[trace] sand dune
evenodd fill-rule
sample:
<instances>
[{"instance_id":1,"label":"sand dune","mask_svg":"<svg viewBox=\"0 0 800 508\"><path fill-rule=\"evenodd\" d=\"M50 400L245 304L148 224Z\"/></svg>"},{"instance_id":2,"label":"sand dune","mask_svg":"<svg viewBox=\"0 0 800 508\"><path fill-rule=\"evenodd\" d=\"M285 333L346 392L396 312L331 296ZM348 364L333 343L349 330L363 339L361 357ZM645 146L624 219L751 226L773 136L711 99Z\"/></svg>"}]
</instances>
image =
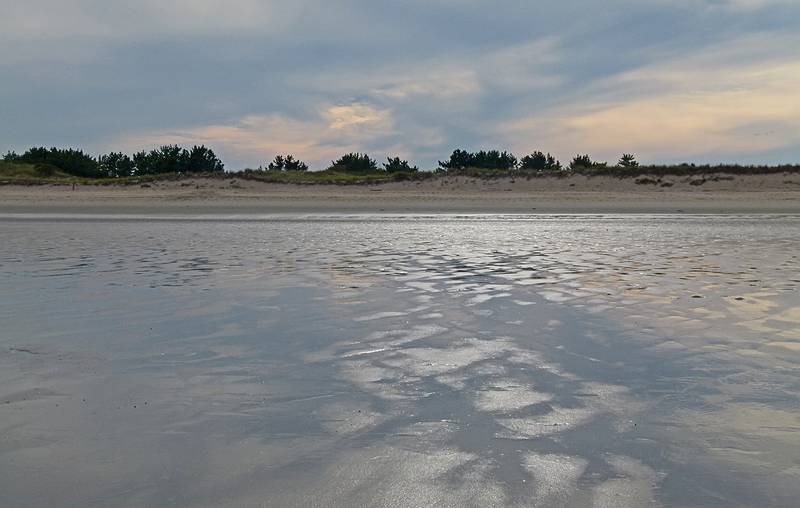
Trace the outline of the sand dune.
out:
<instances>
[{"instance_id":1,"label":"sand dune","mask_svg":"<svg viewBox=\"0 0 800 508\"><path fill-rule=\"evenodd\" d=\"M763 175L643 178L585 177L480 180L466 177L445 177L424 181L352 186L272 184L232 177L224 180L196 178L131 186L7 186L0 187L0 213L187 214L320 213L705 213L800 213L800 174Z\"/></svg>"}]
</instances>

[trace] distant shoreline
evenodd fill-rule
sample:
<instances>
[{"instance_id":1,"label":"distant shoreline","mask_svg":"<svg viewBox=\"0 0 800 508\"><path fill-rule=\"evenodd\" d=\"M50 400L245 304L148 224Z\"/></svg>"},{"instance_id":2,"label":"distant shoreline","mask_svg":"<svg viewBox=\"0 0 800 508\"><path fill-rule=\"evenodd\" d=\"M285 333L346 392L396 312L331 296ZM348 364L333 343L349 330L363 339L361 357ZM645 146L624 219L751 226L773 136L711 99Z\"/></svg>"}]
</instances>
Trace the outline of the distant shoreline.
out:
<instances>
[{"instance_id":1,"label":"distant shoreline","mask_svg":"<svg viewBox=\"0 0 800 508\"><path fill-rule=\"evenodd\" d=\"M552 213L689 213L727 214L750 213L800 214L800 173L774 173L758 175L735 175L717 174L625 177L577 175L530 179L509 177L486 179L463 176L439 176L427 179L366 185L303 185L265 182L237 177L219 178L190 177L122 185L75 185L0 185L0 214L48 214L207 215L335 213L503 213L545 214Z\"/></svg>"}]
</instances>

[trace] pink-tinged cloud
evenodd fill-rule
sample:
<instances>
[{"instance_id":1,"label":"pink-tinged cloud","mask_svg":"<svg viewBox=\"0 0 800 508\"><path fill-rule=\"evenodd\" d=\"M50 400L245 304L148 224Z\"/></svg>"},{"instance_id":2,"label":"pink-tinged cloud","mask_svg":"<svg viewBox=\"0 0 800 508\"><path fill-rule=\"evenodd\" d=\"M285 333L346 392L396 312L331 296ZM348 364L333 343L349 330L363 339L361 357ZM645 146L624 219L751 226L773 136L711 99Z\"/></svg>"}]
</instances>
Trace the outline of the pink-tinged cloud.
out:
<instances>
[{"instance_id":1,"label":"pink-tinged cloud","mask_svg":"<svg viewBox=\"0 0 800 508\"><path fill-rule=\"evenodd\" d=\"M394 123L391 111L362 103L353 103L345 105L331 105L320 108L317 116L309 120L299 120L276 114L251 115L230 123L199 126L173 131L154 131L125 136L113 142L117 146L132 151L170 143L183 145L204 144L211 147L230 160L259 161L263 164L277 154L293 154L309 162L316 168L323 168L332 160L346 152L366 150L365 145L377 139L394 133Z\"/></svg>"},{"instance_id":2,"label":"pink-tinged cloud","mask_svg":"<svg viewBox=\"0 0 800 508\"><path fill-rule=\"evenodd\" d=\"M681 61L645 67L607 80L561 104L531 118L522 118L497 128L498 136L512 141L512 147L521 152L536 149L552 150L565 159L579 152L588 152L600 159L614 160L623 152L635 152L644 160L660 160L712 158L719 154L736 156L761 153L797 144L800 136L800 62L777 54L777 59L758 62L750 60L744 47L718 48L692 58ZM738 64L733 57L738 54L744 63Z\"/></svg>"}]
</instances>

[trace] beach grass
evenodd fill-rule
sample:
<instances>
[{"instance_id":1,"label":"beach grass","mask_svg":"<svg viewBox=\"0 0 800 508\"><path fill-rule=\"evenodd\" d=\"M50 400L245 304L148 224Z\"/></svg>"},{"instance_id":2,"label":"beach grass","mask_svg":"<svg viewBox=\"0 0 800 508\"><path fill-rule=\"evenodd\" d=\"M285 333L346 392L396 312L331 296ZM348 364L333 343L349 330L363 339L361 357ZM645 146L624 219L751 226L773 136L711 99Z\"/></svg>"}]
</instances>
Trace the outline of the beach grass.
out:
<instances>
[{"instance_id":1,"label":"beach grass","mask_svg":"<svg viewBox=\"0 0 800 508\"><path fill-rule=\"evenodd\" d=\"M7 179L32 179L36 180L43 179L53 179L69 177L66 173L50 165L9 162L0 160L0 179L6 180Z\"/></svg>"},{"instance_id":2,"label":"beach grass","mask_svg":"<svg viewBox=\"0 0 800 508\"><path fill-rule=\"evenodd\" d=\"M708 179L710 175L763 175L780 173L791 174L800 174L800 165L764 166L722 165L699 165L689 164L662 166L612 167L579 168L571 170L547 171L528 171L473 168L444 172L425 171L413 172L393 172L380 171L361 173L336 171L331 169L322 171L270 171L246 169L234 172L198 173L172 173L136 176L91 178L72 176L51 165L0 161L0 185L85 185L102 186L115 185L124 186L166 181L176 181L194 178L225 180L241 179L269 183L303 185L374 185L393 182L410 181L419 181L460 176L485 180L505 178L566 178L577 175L588 177L612 177L621 179L636 178L638 183L650 183L649 177L659 178L669 176L695 176Z\"/></svg>"}]
</instances>

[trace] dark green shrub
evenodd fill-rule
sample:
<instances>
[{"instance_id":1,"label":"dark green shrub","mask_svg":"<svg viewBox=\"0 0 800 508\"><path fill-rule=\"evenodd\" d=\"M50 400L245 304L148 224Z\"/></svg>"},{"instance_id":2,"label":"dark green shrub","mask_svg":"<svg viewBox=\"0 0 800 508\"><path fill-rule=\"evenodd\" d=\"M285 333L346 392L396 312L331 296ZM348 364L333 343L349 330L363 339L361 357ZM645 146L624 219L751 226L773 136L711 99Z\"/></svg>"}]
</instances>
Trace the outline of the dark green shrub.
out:
<instances>
[{"instance_id":1,"label":"dark green shrub","mask_svg":"<svg viewBox=\"0 0 800 508\"><path fill-rule=\"evenodd\" d=\"M601 162L593 161L588 154L586 155L579 155L575 156L569 166L569 169L573 171L578 171L590 169L598 169L607 167L607 163Z\"/></svg>"},{"instance_id":2,"label":"dark green shrub","mask_svg":"<svg viewBox=\"0 0 800 508\"><path fill-rule=\"evenodd\" d=\"M332 164L327 170L332 171L350 173L369 173L379 171L376 160L370 158L367 154L353 153L349 153L332 162Z\"/></svg>"},{"instance_id":3,"label":"dark green shrub","mask_svg":"<svg viewBox=\"0 0 800 508\"><path fill-rule=\"evenodd\" d=\"M142 151L134 154L133 159L136 175L151 175L171 173L178 173L187 172L189 165L189 152L177 145L164 145L158 149L147 152Z\"/></svg>"},{"instance_id":4,"label":"dark green shrub","mask_svg":"<svg viewBox=\"0 0 800 508\"><path fill-rule=\"evenodd\" d=\"M307 164L295 158L291 155L282 156L278 154L273 161L267 165L270 171L307 171L309 168Z\"/></svg>"},{"instance_id":5,"label":"dark green shrub","mask_svg":"<svg viewBox=\"0 0 800 508\"><path fill-rule=\"evenodd\" d=\"M439 161L439 167L444 172L452 172L466 169L470 166L472 159L472 154L466 151L459 149L455 149L451 155L448 161Z\"/></svg>"},{"instance_id":6,"label":"dark green shrub","mask_svg":"<svg viewBox=\"0 0 800 508\"><path fill-rule=\"evenodd\" d=\"M12 153L7 154L6 157L10 157L13 161L32 164L49 164L68 174L75 176L92 178L103 176L95 159L81 150L52 148L48 149L44 147L35 147L28 150L20 156Z\"/></svg>"},{"instance_id":7,"label":"dark green shrub","mask_svg":"<svg viewBox=\"0 0 800 508\"><path fill-rule=\"evenodd\" d=\"M517 162L517 158L512 154L506 151L491 150L487 151L482 150L474 153L467 152L463 150L457 149L451 155L449 161L439 161L439 165L442 170L449 173L456 172L462 172L468 168L488 170L510 171L516 168Z\"/></svg>"},{"instance_id":8,"label":"dark green shrub","mask_svg":"<svg viewBox=\"0 0 800 508\"><path fill-rule=\"evenodd\" d=\"M122 177L133 176L135 168L133 160L128 156L120 152L112 152L105 155L101 155L98 159L98 165L100 170L105 176L112 177Z\"/></svg>"},{"instance_id":9,"label":"dark green shrub","mask_svg":"<svg viewBox=\"0 0 800 508\"><path fill-rule=\"evenodd\" d=\"M194 146L188 154L188 158L186 164L185 171L192 173L219 173L224 171L224 165L211 149L202 145L200 146Z\"/></svg>"},{"instance_id":10,"label":"dark green shrub","mask_svg":"<svg viewBox=\"0 0 800 508\"><path fill-rule=\"evenodd\" d=\"M416 166L410 166L407 160L401 160L398 156L393 158L387 158L388 162L383 164L385 171L389 173L415 173L419 171L419 168Z\"/></svg>"},{"instance_id":11,"label":"dark green shrub","mask_svg":"<svg viewBox=\"0 0 800 508\"><path fill-rule=\"evenodd\" d=\"M554 158L551 154L545 154L540 151L536 151L522 158L520 162L520 169L523 171L560 171L562 168L561 163Z\"/></svg>"},{"instance_id":12,"label":"dark green shrub","mask_svg":"<svg viewBox=\"0 0 800 508\"><path fill-rule=\"evenodd\" d=\"M60 169L50 164L36 164L35 167L36 175L45 178L53 177Z\"/></svg>"},{"instance_id":13,"label":"dark green shrub","mask_svg":"<svg viewBox=\"0 0 800 508\"><path fill-rule=\"evenodd\" d=\"M622 155L617 164L618 167L623 167L627 168L638 167L639 165L638 161L635 160L635 155L627 153Z\"/></svg>"}]
</instances>

